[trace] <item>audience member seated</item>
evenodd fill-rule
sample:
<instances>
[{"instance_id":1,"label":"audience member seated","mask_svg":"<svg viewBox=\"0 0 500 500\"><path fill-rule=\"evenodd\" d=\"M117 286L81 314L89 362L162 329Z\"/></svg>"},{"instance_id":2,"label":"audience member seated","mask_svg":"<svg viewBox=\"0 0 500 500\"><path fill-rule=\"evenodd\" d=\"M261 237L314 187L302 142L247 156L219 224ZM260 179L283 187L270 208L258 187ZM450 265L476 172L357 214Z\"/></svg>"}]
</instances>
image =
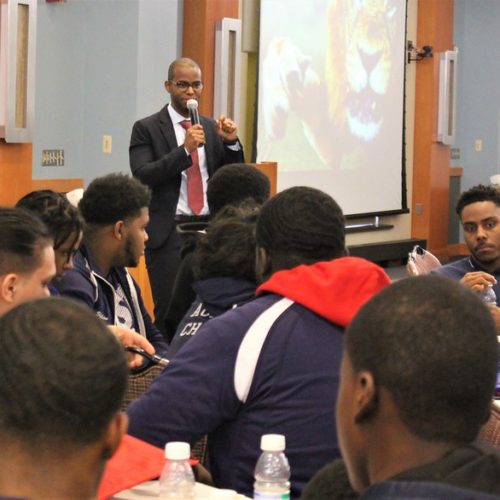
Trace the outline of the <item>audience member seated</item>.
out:
<instances>
[{"instance_id":1,"label":"audience member seated","mask_svg":"<svg viewBox=\"0 0 500 500\"><path fill-rule=\"evenodd\" d=\"M456 211L460 218L466 244L472 255L447 264L430 271L435 274L446 276L457 281L477 292L485 290L489 284L492 284L497 297L497 307L500 303L500 284L498 280L500 276L500 192L493 186L478 185L462 193L457 203ZM491 311L497 327L497 331L500 332L500 308L491 306Z\"/></svg>"},{"instance_id":2,"label":"audience member seated","mask_svg":"<svg viewBox=\"0 0 500 500\"><path fill-rule=\"evenodd\" d=\"M253 471L260 452L259 445L261 434L283 433L287 441L287 456L290 462L292 497L298 497L303 487L316 471L340 453L331 414L337 390L344 329L362 304L391 281L381 268L360 258L346 257L344 219L341 209L331 197L318 190L306 187L296 187L281 192L264 204L258 219L256 230L258 275L263 280L255 299L207 322L181 350L143 396L129 406L130 434L160 446L173 439L192 443L208 432L210 466L215 485L222 488L230 488L251 496L253 489Z\"/></svg>"},{"instance_id":3,"label":"audience member seated","mask_svg":"<svg viewBox=\"0 0 500 500\"><path fill-rule=\"evenodd\" d=\"M211 223L205 234L201 236L196 249L193 254L193 267L195 278L193 288L196 293L196 298L180 324L168 350L170 360L180 348L210 319L253 299L256 287L255 270L255 224L257 216L257 207L253 204L238 208L226 206Z\"/></svg>"},{"instance_id":4,"label":"audience member seated","mask_svg":"<svg viewBox=\"0 0 500 500\"><path fill-rule=\"evenodd\" d=\"M500 495L500 455L486 452L472 444L489 415L498 363L495 329L491 316L478 298L463 287L437 276L422 276L399 281L377 295L364 306L353 320L346 332L336 411L337 434L351 484L363 499L382 498L484 498Z\"/></svg>"},{"instance_id":5,"label":"audience member seated","mask_svg":"<svg viewBox=\"0 0 500 500\"><path fill-rule=\"evenodd\" d=\"M13 307L26 301L49 296L49 287L56 273L55 257L53 247L53 239L46 225L32 211L17 207L15 208L0 207L0 317ZM143 349L150 354L154 354L154 348L145 338L129 329L121 327L109 326L113 333L124 346L133 346ZM138 367L142 362L142 357L138 355L130 355L130 367Z\"/></svg>"},{"instance_id":6,"label":"audience member seated","mask_svg":"<svg viewBox=\"0 0 500 500\"><path fill-rule=\"evenodd\" d=\"M209 180L207 190L207 201L211 217L215 217L225 206L237 206L250 200L260 207L270 196L270 182L267 176L251 165L239 163L222 166ZM199 233L208 227L208 223L196 223L179 224L176 229L180 234L184 243L182 249L182 259L175 282L170 303L168 307L165 319L165 326L166 338L170 342L181 320L185 316L196 296L192 286L195 279L193 272L192 253L195 248Z\"/></svg>"},{"instance_id":7,"label":"audience member seated","mask_svg":"<svg viewBox=\"0 0 500 500\"><path fill-rule=\"evenodd\" d=\"M126 416L118 410L127 384L127 367L123 350L102 322L84 307L62 298L46 298L22 304L0 317L0 334L2 345L0 352L0 439L2 446L0 457L0 493L2 497L29 499L88 499L96 497L97 489L105 463L114 453L127 426Z\"/></svg>"},{"instance_id":8,"label":"audience member seated","mask_svg":"<svg viewBox=\"0 0 500 500\"><path fill-rule=\"evenodd\" d=\"M45 224L49 230L54 242L54 247L56 270L56 275L55 279L60 279L66 271L73 268L73 257L81 242L83 221L78 211L68 200L65 195L51 190L37 190L26 195L18 201L16 206L28 209L37 214ZM57 288L52 285L49 287L52 295L57 294Z\"/></svg>"},{"instance_id":9,"label":"audience member seated","mask_svg":"<svg viewBox=\"0 0 500 500\"><path fill-rule=\"evenodd\" d=\"M50 296L49 285L56 273L53 240L47 228L38 217L28 210L17 208L0 207L0 317L13 307L23 302L37 298Z\"/></svg>"},{"instance_id":10,"label":"audience member seated","mask_svg":"<svg viewBox=\"0 0 500 500\"><path fill-rule=\"evenodd\" d=\"M111 174L93 180L85 191L79 204L79 208L84 220L83 242L74 259L74 269L67 272L57 283L57 288L61 294L81 301L96 312L99 317L109 324L121 326L136 331L147 338L159 354L164 353L167 347L162 335L152 322L144 306L140 289L124 266L133 267L137 266L144 249L147 238L146 228L149 219L148 208L150 197L150 190L136 179L122 174Z\"/></svg>"}]
</instances>

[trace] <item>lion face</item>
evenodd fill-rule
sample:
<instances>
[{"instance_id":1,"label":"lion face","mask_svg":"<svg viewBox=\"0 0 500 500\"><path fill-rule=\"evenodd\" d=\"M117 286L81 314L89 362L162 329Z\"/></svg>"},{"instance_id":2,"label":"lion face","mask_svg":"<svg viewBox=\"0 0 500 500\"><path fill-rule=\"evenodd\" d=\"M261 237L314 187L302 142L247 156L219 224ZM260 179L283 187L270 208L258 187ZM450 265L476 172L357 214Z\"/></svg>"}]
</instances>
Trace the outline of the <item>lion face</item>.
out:
<instances>
[{"instance_id":1,"label":"lion face","mask_svg":"<svg viewBox=\"0 0 500 500\"><path fill-rule=\"evenodd\" d=\"M329 113L333 120L337 121L336 125L345 127L346 122L351 135L366 141L373 139L379 134L383 124L383 105L391 79L392 62L391 57L391 33L393 29L395 9L390 0L331 0L328 17L328 48L325 74L330 98Z\"/></svg>"}]
</instances>

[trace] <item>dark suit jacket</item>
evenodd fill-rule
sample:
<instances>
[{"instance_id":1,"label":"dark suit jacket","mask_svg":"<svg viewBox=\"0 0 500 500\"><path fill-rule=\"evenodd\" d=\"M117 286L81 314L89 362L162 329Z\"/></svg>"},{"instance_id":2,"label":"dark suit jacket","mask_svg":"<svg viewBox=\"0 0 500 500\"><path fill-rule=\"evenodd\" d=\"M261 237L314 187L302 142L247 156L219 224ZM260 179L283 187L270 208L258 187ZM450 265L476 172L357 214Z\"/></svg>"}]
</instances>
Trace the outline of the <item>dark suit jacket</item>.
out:
<instances>
[{"instance_id":1,"label":"dark suit jacket","mask_svg":"<svg viewBox=\"0 0 500 500\"><path fill-rule=\"evenodd\" d=\"M136 122L133 127L129 151L131 169L134 176L152 189L152 198L150 206L150 221L148 227L149 239L147 243L148 248L157 248L165 242L172 229L179 196L181 181L181 173L192 165L191 157L187 155L183 147L177 145L174 129L166 105L162 110L150 116ZM242 148L238 151L234 151L225 146L220 136L216 133L214 120L201 115L200 120L204 129L206 141L205 148L208 173L210 177L220 167L226 164L244 161Z\"/></svg>"}]
</instances>

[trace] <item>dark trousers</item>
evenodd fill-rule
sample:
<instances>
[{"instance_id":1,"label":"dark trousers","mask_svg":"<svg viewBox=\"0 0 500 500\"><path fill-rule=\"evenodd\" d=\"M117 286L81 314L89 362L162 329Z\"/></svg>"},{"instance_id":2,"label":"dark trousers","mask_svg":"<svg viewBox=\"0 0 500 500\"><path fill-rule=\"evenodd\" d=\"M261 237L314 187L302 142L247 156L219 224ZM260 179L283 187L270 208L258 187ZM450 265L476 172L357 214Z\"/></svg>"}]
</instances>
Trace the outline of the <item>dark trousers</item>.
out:
<instances>
[{"instance_id":1,"label":"dark trousers","mask_svg":"<svg viewBox=\"0 0 500 500\"><path fill-rule=\"evenodd\" d=\"M166 312L169 305L172 291L180 261L180 237L174 227L165 243L160 247L153 249L146 248L145 255L146 264L153 297L154 303L154 310L155 324L160 331L165 335L164 322Z\"/></svg>"}]
</instances>

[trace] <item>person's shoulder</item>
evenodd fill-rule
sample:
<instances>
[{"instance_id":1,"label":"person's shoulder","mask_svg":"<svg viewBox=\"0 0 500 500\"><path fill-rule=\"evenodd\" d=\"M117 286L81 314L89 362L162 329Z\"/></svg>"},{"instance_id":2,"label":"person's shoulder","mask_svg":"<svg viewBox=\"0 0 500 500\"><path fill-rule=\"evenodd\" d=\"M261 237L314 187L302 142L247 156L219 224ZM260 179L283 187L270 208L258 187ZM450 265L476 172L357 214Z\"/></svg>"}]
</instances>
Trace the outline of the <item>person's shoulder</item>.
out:
<instances>
[{"instance_id":1,"label":"person's shoulder","mask_svg":"<svg viewBox=\"0 0 500 500\"><path fill-rule=\"evenodd\" d=\"M93 304L96 293L98 287L96 282L92 280L91 275L89 270L83 267L75 267L68 271L55 283L55 287L60 295L77 299L82 301L89 305L89 306Z\"/></svg>"},{"instance_id":2,"label":"person's shoulder","mask_svg":"<svg viewBox=\"0 0 500 500\"><path fill-rule=\"evenodd\" d=\"M347 470L343 460L338 459L328 464L318 471L307 484L301 495L301 500L322 500L328 498L333 499L337 498L348 499L354 499L359 498L358 494L353 490L349 482Z\"/></svg>"},{"instance_id":3,"label":"person's shoulder","mask_svg":"<svg viewBox=\"0 0 500 500\"><path fill-rule=\"evenodd\" d=\"M134 126L143 126L147 127L153 124L157 123L161 120L169 117L167 104L162 109L154 113L143 118L139 119L135 122Z\"/></svg>"},{"instance_id":4,"label":"person's shoulder","mask_svg":"<svg viewBox=\"0 0 500 500\"><path fill-rule=\"evenodd\" d=\"M419 500L423 498L430 500L439 500L447 498L451 498L459 500L493 500L499 496L467 488L452 485L435 481L393 481L389 480L376 483L369 487L360 498L364 500Z\"/></svg>"},{"instance_id":5,"label":"person's shoulder","mask_svg":"<svg viewBox=\"0 0 500 500\"><path fill-rule=\"evenodd\" d=\"M281 298L271 294L267 294L263 296L257 297L233 309L231 309L216 317L211 319L201 328L205 331L212 331L221 338L228 337L231 341L237 339L238 343L246 333L255 320L271 306L275 302Z\"/></svg>"},{"instance_id":6,"label":"person's shoulder","mask_svg":"<svg viewBox=\"0 0 500 500\"><path fill-rule=\"evenodd\" d=\"M446 276L456 279L462 279L463 275L474 270L470 264L469 257L465 257L445 264L432 270L431 274Z\"/></svg>"}]
</instances>

